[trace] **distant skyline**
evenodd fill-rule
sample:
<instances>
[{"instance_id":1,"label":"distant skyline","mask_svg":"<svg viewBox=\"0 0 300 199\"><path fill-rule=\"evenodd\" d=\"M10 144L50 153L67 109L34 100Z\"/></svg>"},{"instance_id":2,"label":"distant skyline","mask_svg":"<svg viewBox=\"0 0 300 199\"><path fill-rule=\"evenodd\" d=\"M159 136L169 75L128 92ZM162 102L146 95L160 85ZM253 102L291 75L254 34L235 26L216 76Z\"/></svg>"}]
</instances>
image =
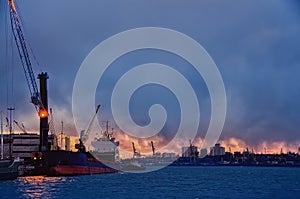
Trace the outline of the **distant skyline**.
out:
<instances>
[{"instance_id":1,"label":"distant skyline","mask_svg":"<svg viewBox=\"0 0 300 199\"><path fill-rule=\"evenodd\" d=\"M66 134L76 135L72 113L72 90L76 74L82 62L91 50L102 41L115 34L129 29L149 26L170 28L181 32L193 38L205 48L217 65L224 81L227 97L227 115L225 125L220 138L222 145L254 148L262 151L264 147L274 150L286 149L297 150L300 145L300 101L300 85L299 81L300 71L300 16L299 12L300 6L299 1L260 1L256 0L247 2L225 1L200 1L194 0L186 2L177 0L155 1L130 0L126 1L92 1L86 2L75 0L60 1L56 0L43 2L29 0L25 1L16 0L17 8L21 17L26 38L40 65L33 65L36 75L43 70L49 73L49 107L53 107L56 130L60 130L60 121L64 120ZM129 137L119 133L111 115L110 100L112 89L120 76L137 65L152 62L162 63L173 67L187 78L195 90L199 101L201 113L200 126L195 144L200 143L207 129L211 112L209 94L203 79L195 74L189 63L175 55L155 50L143 50L130 53L121 57L112 64L99 83L97 90L96 103L102 104L99 121L110 120L119 139L129 148L131 142ZM29 103L30 98L24 75L10 29L7 1L1 1L0 13L0 41L2 48L0 48L0 109L6 112L7 105L15 107L14 118L25 125L29 131L38 131L39 123L33 105ZM176 99L172 93L160 86L150 85L138 90L132 98L130 108L133 120L142 126L149 122L148 107L155 103L161 103L168 112L168 120L163 132L157 139L162 143L168 142L178 127L180 110ZM10 90L7 101L7 84L10 88L13 72L13 97ZM141 147L148 146L149 142L137 141ZM183 140L184 145L188 145L188 140Z\"/></svg>"}]
</instances>

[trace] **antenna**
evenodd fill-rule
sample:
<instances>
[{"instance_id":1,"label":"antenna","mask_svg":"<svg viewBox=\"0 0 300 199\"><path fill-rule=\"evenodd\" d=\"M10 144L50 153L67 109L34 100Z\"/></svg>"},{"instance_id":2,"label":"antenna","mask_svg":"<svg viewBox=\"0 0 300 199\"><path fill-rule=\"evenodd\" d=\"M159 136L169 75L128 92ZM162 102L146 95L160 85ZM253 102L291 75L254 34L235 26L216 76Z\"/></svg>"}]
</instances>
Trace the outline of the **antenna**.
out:
<instances>
[{"instance_id":1,"label":"antenna","mask_svg":"<svg viewBox=\"0 0 300 199\"><path fill-rule=\"evenodd\" d=\"M109 134L109 129L108 131L109 127L109 122L108 119L105 123L105 131L104 136L109 139L110 135Z\"/></svg>"}]
</instances>

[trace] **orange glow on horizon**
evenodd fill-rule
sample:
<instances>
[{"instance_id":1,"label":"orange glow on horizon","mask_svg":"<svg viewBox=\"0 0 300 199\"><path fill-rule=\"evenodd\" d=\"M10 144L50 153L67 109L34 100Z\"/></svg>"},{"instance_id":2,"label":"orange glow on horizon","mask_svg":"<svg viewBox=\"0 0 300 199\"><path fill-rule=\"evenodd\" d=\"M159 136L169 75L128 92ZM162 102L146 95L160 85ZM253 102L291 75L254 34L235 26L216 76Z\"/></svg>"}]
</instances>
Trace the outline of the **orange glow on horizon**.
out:
<instances>
[{"instance_id":1,"label":"orange glow on horizon","mask_svg":"<svg viewBox=\"0 0 300 199\"><path fill-rule=\"evenodd\" d=\"M280 154L282 149L282 153L293 152L298 152L298 147L300 147L300 140L292 142L282 141L261 141L255 144L251 144L244 140L239 138L233 137L223 139L218 142L221 146L225 147L225 151L227 152L231 151L231 153L236 152L242 152L247 150L248 147L249 152L253 152L257 154L261 153L276 154ZM189 146L188 140L183 140L178 143L174 143L174 151L160 151L161 147L168 143L161 137L156 136L149 139L139 139L131 137L126 134L121 132L115 133L117 141L120 141L120 149L128 152L132 154L132 142L134 142L136 147L137 151L143 154L151 153L151 146L150 141L153 140L155 145L155 150L161 152L174 152L176 153L181 152L181 148L185 146ZM193 145L197 146L199 151L202 145L202 139L198 138L193 141ZM209 153L210 148L208 148Z\"/></svg>"}]
</instances>

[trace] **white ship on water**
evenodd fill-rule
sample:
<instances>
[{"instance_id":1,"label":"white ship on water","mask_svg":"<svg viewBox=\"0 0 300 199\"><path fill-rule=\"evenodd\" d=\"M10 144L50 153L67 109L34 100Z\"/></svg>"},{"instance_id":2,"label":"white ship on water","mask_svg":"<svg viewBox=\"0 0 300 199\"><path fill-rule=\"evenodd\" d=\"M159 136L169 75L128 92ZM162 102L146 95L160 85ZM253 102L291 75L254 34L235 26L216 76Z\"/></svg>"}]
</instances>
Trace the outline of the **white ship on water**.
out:
<instances>
[{"instance_id":1,"label":"white ship on water","mask_svg":"<svg viewBox=\"0 0 300 199\"><path fill-rule=\"evenodd\" d=\"M119 144L119 141L116 141L113 135L113 128L111 132L108 131L108 120L106 123L106 129L100 136L95 138L91 143L93 150L90 150L90 152L93 156L99 160L104 163L113 164L117 164L115 163L119 162L119 152L118 148Z\"/></svg>"}]
</instances>

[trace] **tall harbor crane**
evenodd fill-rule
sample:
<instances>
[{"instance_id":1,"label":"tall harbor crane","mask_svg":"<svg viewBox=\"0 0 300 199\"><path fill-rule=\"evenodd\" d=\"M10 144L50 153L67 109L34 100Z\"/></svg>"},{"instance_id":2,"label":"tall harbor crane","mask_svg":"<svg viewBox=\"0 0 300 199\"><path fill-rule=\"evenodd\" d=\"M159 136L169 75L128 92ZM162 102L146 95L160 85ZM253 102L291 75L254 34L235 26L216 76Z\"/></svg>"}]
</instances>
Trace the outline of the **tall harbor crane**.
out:
<instances>
[{"instance_id":1,"label":"tall harbor crane","mask_svg":"<svg viewBox=\"0 0 300 199\"><path fill-rule=\"evenodd\" d=\"M28 87L30 92L31 98L31 102L35 107L37 111L40 118L40 151L49 150L48 143L48 133L49 129L48 120L48 113L47 90L47 81L48 77L47 73L42 73L38 75L40 82L40 92L39 92L32 67L32 65L28 51L26 43L17 11L13 0L8 0L9 9L10 17L11 27L13 34L14 39L17 47L19 56L21 61Z\"/></svg>"},{"instance_id":2,"label":"tall harbor crane","mask_svg":"<svg viewBox=\"0 0 300 199\"><path fill-rule=\"evenodd\" d=\"M29 55L27 48L25 39L22 30L18 15L16 10L15 5L13 0L8 0L9 7L10 13L11 26L13 34L21 61L25 75L27 83L31 96L31 103L33 103L35 107L38 112L40 117L47 117L47 112L45 109L40 96L32 67L31 61Z\"/></svg>"}]
</instances>

